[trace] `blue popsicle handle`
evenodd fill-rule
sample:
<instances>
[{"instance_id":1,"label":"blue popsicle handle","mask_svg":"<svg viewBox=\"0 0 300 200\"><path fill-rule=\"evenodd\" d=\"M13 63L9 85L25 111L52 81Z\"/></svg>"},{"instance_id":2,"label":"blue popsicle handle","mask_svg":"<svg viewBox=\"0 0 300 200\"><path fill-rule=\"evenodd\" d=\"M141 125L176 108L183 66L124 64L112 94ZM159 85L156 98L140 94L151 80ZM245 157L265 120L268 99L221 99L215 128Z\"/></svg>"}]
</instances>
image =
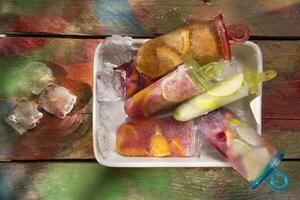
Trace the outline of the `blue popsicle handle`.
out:
<instances>
[{"instance_id":1,"label":"blue popsicle handle","mask_svg":"<svg viewBox=\"0 0 300 200\"><path fill-rule=\"evenodd\" d=\"M280 170L276 168L275 168L270 175L267 180L269 187L271 187L274 191L281 192L285 191L289 186L289 176Z\"/></svg>"}]
</instances>

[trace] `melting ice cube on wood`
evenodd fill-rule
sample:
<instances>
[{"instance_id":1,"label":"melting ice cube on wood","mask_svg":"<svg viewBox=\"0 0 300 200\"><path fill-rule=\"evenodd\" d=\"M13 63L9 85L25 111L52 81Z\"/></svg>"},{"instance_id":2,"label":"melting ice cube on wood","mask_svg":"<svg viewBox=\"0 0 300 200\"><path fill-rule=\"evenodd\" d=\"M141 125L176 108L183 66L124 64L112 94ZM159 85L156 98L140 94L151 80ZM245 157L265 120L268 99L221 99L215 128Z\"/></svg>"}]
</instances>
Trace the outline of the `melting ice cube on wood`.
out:
<instances>
[{"instance_id":1,"label":"melting ice cube on wood","mask_svg":"<svg viewBox=\"0 0 300 200\"><path fill-rule=\"evenodd\" d=\"M43 91L40 93L39 100L39 105L46 111L60 118L64 118L73 108L76 102L77 97L74 95L67 89L61 86L59 86L55 84L49 84L49 85L45 87Z\"/></svg>"},{"instance_id":2,"label":"melting ice cube on wood","mask_svg":"<svg viewBox=\"0 0 300 200\"><path fill-rule=\"evenodd\" d=\"M29 130L35 128L38 123L40 118L42 118L43 114L37 110L38 106L38 105L33 102L32 102L25 98L22 98L16 105L15 107L9 114L5 119L5 121L15 129L21 135Z\"/></svg>"},{"instance_id":3,"label":"melting ice cube on wood","mask_svg":"<svg viewBox=\"0 0 300 200\"><path fill-rule=\"evenodd\" d=\"M24 87L28 88L32 93L38 95L43 89L53 78L52 76L53 74L52 69L48 68L46 64L42 62L29 62L21 71L21 72L24 78L23 77L24 80L20 82L23 86Z\"/></svg>"}]
</instances>

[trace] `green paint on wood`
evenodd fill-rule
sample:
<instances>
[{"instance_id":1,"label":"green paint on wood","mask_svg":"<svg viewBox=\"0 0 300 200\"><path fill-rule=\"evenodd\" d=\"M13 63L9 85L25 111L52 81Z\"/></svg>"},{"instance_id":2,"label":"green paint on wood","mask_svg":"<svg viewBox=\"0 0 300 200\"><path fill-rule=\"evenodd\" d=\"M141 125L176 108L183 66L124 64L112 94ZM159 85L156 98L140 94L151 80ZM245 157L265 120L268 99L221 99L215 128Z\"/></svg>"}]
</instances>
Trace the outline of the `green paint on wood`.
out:
<instances>
[{"instance_id":1,"label":"green paint on wood","mask_svg":"<svg viewBox=\"0 0 300 200\"><path fill-rule=\"evenodd\" d=\"M300 162L291 161L281 163L279 167L290 176L291 180L290 188L285 193L278 193L274 192L265 184L254 190L251 189L248 182L239 175L236 171L231 168L154 168L150 169L132 168L108 168L101 166L97 163L80 163L76 162L62 163L4 163L0 165L0 177L4 183L1 191L7 196L14 196L18 199L75 200L85 199L90 200L98 199L103 200L123 200L127 199L148 200L164 199L181 200L189 199L209 200L222 199L226 200L237 199L296 199L299 188L300 180L298 171Z\"/></svg>"},{"instance_id":2,"label":"green paint on wood","mask_svg":"<svg viewBox=\"0 0 300 200\"><path fill-rule=\"evenodd\" d=\"M3 98L26 96L29 94L29 88L24 87L24 83L28 77L25 77L21 70L30 62L37 61L44 61L46 62L50 60L51 56L47 51L42 50L38 50L32 54L27 56L17 58L19 57L4 58L0 59L0 97Z\"/></svg>"},{"instance_id":3,"label":"green paint on wood","mask_svg":"<svg viewBox=\"0 0 300 200\"><path fill-rule=\"evenodd\" d=\"M106 168L94 163L87 163L83 164L79 163L67 163L63 164L53 164L49 165L35 178L33 187L36 189L43 199L59 200L63 197L65 199L103 199L108 200L123 199L133 195L138 198L138 197L142 198L164 195L164 192L171 189L171 180L167 169L136 169Z\"/></svg>"},{"instance_id":4,"label":"green paint on wood","mask_svg":"<svg viewBox=\"0 0 300 200\"><path fill-rule=\"evenodd\" d=\"M93 165L92 163L86 164L69 163L67 164L57 164L49 165L44 171L41 175L36 177L35 184L34 186L42 196L40 196L44 199L54 200L67 199L111 199L115 196L123 196L125 192L126 186L126 179L117 176L117 173L112 173L111 169ZM50 178L51 182L47 182Z\"/></svg>"}]
</instances>

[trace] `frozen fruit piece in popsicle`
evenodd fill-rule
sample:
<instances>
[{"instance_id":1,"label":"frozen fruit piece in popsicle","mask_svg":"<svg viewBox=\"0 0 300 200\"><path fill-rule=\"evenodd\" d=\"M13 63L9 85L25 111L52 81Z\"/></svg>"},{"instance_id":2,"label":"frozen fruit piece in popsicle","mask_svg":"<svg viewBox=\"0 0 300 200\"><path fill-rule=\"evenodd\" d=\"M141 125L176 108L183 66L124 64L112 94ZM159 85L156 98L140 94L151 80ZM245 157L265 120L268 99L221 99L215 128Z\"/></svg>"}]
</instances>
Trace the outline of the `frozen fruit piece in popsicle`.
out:
<instances>
[{"instance_id":1,"label":"frozen fruit piece in popsicle","mask_svg":"<svg viewBox=\"0 0 300 200\"><path fill-rule=\"evenodd\" d=\"M259 145L260 143L259 139L260 138L256 137L255 130L254 130L251 128L247 126L240 126L236 128L236 131L237 133L241 138L243 140L249 144L255 146Z\"/></svg>"},{"instance_id":2,"label":"frozen fruit piece in popsicle","mask_svg":"<svg viewBox=\"0 0 300 200\"><path fill-rule=\"evenodd\" d=\"M164 137L159 129L157 129L155 134L154 135L151 140L150 149L150 154L153 156L157 157L161 157L170 155L170 150L168 142L165 137Z\"/></svg>"},{"instance_id":3,"label":"frozen fruit piece in popsicle","mask_svg":"<svg viewBox=\"0 0 300 200\"><path fill-rule=\"evenodd\" d=\"M159 78L177 68L179 65L192 58L196 60L200 65L204 65L208 63L217 61L221 59L229 60L231 59L230 44L237 42L241 43L245 41L249 38L249 29L244 26L240 29L233 29L228 36L223 20L223 16L219 15L213 20L200 21L194 24L182 28L162 36L146 41L138 50L136 61L138 71L152 78ZM233 30L239 30L240 37L230 37L235 35L236 31ZM230 39L235 39L234 41Z\"/></svg>"},{"instance_id":4,"label":"frozen fruit piece in popsicle","mask_svg":"<svg viewBox=\"0 0 300 200\"><path fill-rule=\"evenodd\" d=\"M231 97L235 99L240 96L235 94L242 86L243 76L240 72L230 77L224 81L217 83L212 89L205 93L201 95L195 97L179 106L175 111L173 117L178 120L181 121L189 120L198 116L200 111L207 111L204 114L219 107L225 103L226 103L226 99L223 99L226 94L232 94ZM248 91L241 90L240 93L243 96L247 95ZM211 94L210 91L214 91ZM231 99L232 98L226 98Z\"/></svg>"},{"instance_id":5,"label":"frozen fruit piece in popsicle","mask_svg":"<svg viewBox=\"0 0 300 200\"><path fill-rule=\"evenodd\" d=\"M184 156L185 154L184 149L182 144L181 144L179 139L175 138L174 140L173 138L170 144L170 148L173 153L174 151L174 154L180 156Z\"/></svg>"},{"instance_id":6,"label":"frozen fruit piece in popsicle","mask_svg":"<svg viewBox=\"0 0 300 200\"><path fill-rule=\"evenodd\" d=\"M211 87L214 77L223 72L223 65L219 63L211 63L201 67L193 60L189 60L184 64L180 66L174 71L165 76L153 83L130 98L125 101L124 109L128 116L133 117L146 117L157 112L171 108L176 105L195 96L204 92Z\"/></svg>"},{"instance_id":7,"label":"frozen fruit piece in popsicle","mask_svg":"<svg viewBox=\"0 0 300 200\"><path fill-rule=\"evenodd\" d=\"M67 89L61 86L59 86L55 84L49 84L48 86L44 88L39 97L39 105L46 111L60 118L65 118L65 117L73 108L76 102L77 97L74 95Z\"/></svg>"},{"instance_id":8,"label":"frozen fruit piece in popsicle","mask_svg":"<svg viewBox=\"0 0 300 200\"><path fill-rule=\"evenodd\" d=\"M195 138L195 134L194 125L193 121L187 122L179 122L169 117L165 117L167 118L155 119L135 120L126 123L120 126L117 131L116 148L118 153L122 155L129 156L147 156L162 157L166 156L177 157L188 157L194 155L195 151L194 148Z\"/></svg>"},{"instance_id":9,"label":"frozen fruit piece in popsicle","mask_svg":"<svg viewBox=\"0 0 300 200\"><path fill-rule=\"evenodd\" d=\"M259 73L255 73L246 67L243 72L232 75L226 79L220 82L215 85L211 89L206 92L194 97L180 105L176 108L173 115L176 120L182 121L189 120L205 114L211 111L233 102L247 96L252 93L256 94L258 91L258 86L262 81L266 81L271 79L276 76L276 72L273 70L268 70L264 72ZM214 104L211 103L207 105L201 102L214 102Z\"/></svg>"},{"instance_id":10,"label":"frozen fruit piece in popsicle","mask_svg":"<svg viewBox=\"0 0 300 200\"><path fill-rule=\"evenodd\" d=\"M241 73L234 76L229 79L216 84L212 89L207 91L208 94L214 96L227 96L232 94L236 92L242 85L244 78L242 73Z\"/></svg>"},{"instance_id":11,"label":"frozen fruit piece in popsicle","mask_svg":"<svg viewBox=\"0 0 300 200\"><path fill-rule=\"evenodd\" d=\"M169 72L169 69L173 67L173 66L177 66L182 63L182 60L180 56L170 48L166 46L160 46L156 48L156 54L159 65L159 69L161 72L159 73L165 74Z\"/></svg>"},{"instance_id":12,"label":"frozen fruit piece in popsicle","mask_svg":"<svg viewBox=\"0 0 300 200\"><path fill-rule=\"evenodd\" d=\"M230 150L232 154L233 157L238 157L236 156L242 155L251 150L250 146L248 144L241 140L237 139L233 139L233 140L230 146L231 146L231 150Z\"/></svg>"},{"instance_id":13,"label":"frozen fruit piece in popsicle","mask_svg":"<svg viewBox=\"0 0 300 200\"><path fill-rule=\"evenodd\" d=\"M184 56L187 52L189 50L190 44L190 31L188 30L179 30L162 36L161 38L162 40L166 45L167 46L173 49L182 56Z\"/></svg>"},{"instance_id":14,"label":"frozen fruit piece in popsicle","mask_svg":"<svg viewBox=\"0 0 300 200\"><path fill-rule=\"evenodd\" d=\"M144 156L149 154L148 145L147 145L149 138L149 132L145 131L144 134L139 134L137 129L135 125L131 123L125 123L118 128L117 135L116 143L117 151L121 154L127 156Z\"/></svg>"},{"instance_id":15,"label":"frozen fruit piece in popsicle","mask_svg":"<svg viewBox=\"0 0 300 200\"><path fill-rule=\"evenodd\" d=\"M282 172L275 168L283 158L283 154L279 152L267 141L263 137L259 135L245 122L239 118L233 113L226 109L220 109L204 116L199 119L200 134L203 134L215 148L219 150L232 165L234 169L240 173L244 178L251 182L251 187L254 189L266 179L271 187L275 190L281 191L287 188L288 184L288 177ZM216 137L221 133L225 133L226 137L225 142L222 137ZM272 171L277 171L275 172L281 176L278 177L272 175ZM276 181L278 181L278 183L274 183L274 181L270 181L270 177ZM240 123L233 124L232 121L240 121ZM243 137L237 130L242 130ZM251 145L254 143L249 140L255 141L255 145ZM278 184L280 181L284 184Z\"/></svg>"}]
</instances>

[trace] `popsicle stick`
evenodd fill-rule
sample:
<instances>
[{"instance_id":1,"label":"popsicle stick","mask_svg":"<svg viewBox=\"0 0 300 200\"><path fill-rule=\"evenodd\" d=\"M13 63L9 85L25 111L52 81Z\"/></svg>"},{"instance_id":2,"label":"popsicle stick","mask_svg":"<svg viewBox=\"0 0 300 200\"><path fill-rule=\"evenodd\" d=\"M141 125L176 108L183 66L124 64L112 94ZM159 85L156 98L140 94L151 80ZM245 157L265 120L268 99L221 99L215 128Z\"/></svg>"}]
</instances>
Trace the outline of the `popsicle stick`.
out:
<instances>
[{"instance_id":1,"label":"popsicle stick","mask_svg":"<svg viewBox=\"0 0 300 200\"><path fill-rule=\"evenodd\" d=\"M285 161L280 164L280 169L284 170L290 176L291 182L290 187L286 192L282 193L272 192L270 188L265 184L254 190L249 187L249 183L231 168L150 168L146 169L126 168L109 168L103 167L95 162L56 162L8 163L4 163L0 164L0 172L2 183L0 189L0 199L7 199L96 199L172 199L176 200L185 199L198 199L202 200L219 199L263 199L267 200L276 199L298 199L298 193L300 185L300 177L299 172L300 162L296 161L285 162Z\"/></svg>"}]
</instances>

